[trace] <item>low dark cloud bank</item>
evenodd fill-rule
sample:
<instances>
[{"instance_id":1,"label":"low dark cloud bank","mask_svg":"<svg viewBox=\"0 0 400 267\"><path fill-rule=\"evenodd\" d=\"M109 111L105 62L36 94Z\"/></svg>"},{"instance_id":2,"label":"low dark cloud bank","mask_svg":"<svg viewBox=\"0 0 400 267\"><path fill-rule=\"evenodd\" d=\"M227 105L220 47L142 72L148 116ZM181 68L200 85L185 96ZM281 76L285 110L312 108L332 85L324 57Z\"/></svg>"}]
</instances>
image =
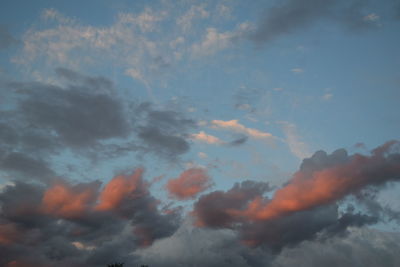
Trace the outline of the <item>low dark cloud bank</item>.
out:
<instances>
[{"instance_id":1,"label":"low dark cloud bank","mask_svg":"<svg viewBox=\"0 0 400 267\"><path fill-rule=\"evenodd\" d=\"M70 184L65 181L60 180L49 186L20 182L5 187L0 195L1 212L0 217L0 266L49 266L101 266L108 262L120 260L130 264L137 264L137 260L129 254L139 247L145 247L151 245L155 240L173 234L179 225L180 219L179 210L170 211L166 215L159 207L159 201L152 196L148 189L149 185L144 181L142 169L138 169L132 173L118 175L101 189L100 182L96 181L90 183Z\"/></svg>"},{"instance_id":2,"label":"low dark cloud bank","mask_svg":"<svg viewBox=\"0 0 400 267\"><path fill-rule=\"evenodd\" d=\"M365 227L385 220L399 222L399 212L381 205L375 198L381 187L400 179L400 144L396 141L387 142L365 155L359 154L349 155L346 150L340 149L329 154L321 150L303 161L299 169L288 182L276 190L264 182L247 181L235 184L230 190L204 193L213 183L205 169L194 168L184 171L179 177L172 179L166 188L175 200L195 200L192 211L182 220L181 209L162 203L151 194L149 184L143 177L143 169L139 168L131 172L122 172L105 185L98 181L74 183L59 176L51 158L68 150L74 155L90 157L94 154L104 154L104 159L131 153L150 155L169 160L176 160L190 149L190 131L196 128L196 121L175 109L161 107L151 103L129 102L117 94L112 83L104 77L92 77L66 69L60 68L55 71L66 84L62 86L35 82L8 82L1 85L8 100L0 109L0 172L13 183L0 189L0 266L102 266L113 261L121 261L132 265L144 263L157 266L292 266L291 255L307 253L309 258L301 258L303 266L329 266L325 259L337 259L340 266L350 266L345 261L346 250L355 249L355 254L364 259L375 253L383 263L378 266L395 266L399 261L394 241L399 239L398 235L388 235ZM363 212L350 206L345 211L339 203L349 197L365 208ZM233 146L245 143L248 137L241 137L228 144ZM321 246L328 255L324 258L315 251ZM354 256L351 260L356 263L363 262ZM317 11L304 11L308 16ZM316 10L328 8L317 5Z\"/></svg>"}]
</instances>

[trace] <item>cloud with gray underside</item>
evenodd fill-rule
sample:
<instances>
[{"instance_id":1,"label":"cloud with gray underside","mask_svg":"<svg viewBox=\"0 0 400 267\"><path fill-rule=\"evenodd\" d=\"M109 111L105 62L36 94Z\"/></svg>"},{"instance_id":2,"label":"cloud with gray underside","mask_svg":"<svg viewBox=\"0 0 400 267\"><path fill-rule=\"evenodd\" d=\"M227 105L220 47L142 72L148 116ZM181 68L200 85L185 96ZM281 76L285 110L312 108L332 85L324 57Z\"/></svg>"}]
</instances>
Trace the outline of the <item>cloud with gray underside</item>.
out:
<instances>
[{"instance_id":1,"label":"cloud with gray underside","mask_svg":"<svg viewBox=\"0 0 400 267\"><path fill-rule=\"evenodd\" d=\"M249 35L249 38L257 44L263 44L274 40L285 35L294 33L309 28L322 21L331 21L342 26L346 29L352 31L361 31L377 27L376 21L368 19L368 1L354 0L349 1L339 0L286 0L280 1L274 6L266 10L261 16L257 24L255 31Z\"/></svg>"},{"instance_id":2,"label":"cloud with gray underside","mask_svg":"<svg viewBox=\"0 0 400 267\"><path fill-rule=\"evenodd\" d=\"M190 149L190 145L187 140L187 131L196 125L195 121L187 117L179 111L171 109L154 108L152 104L127 99L120 95L111 81L101 76L88 76L72 70L58 67L55 71L59 79L60 84L52 84L40 82L3 81L0 86L4 89L4 99L9 105L0 107L0 171L11 174L17 177L28 176L46 182L56 175L51 169L50 159L54 155L61 153L67 149L75 153L97 159L122 156L128 153L157 155L161 158L169 160L176 160Z\"/></svg>"}]
</instances>

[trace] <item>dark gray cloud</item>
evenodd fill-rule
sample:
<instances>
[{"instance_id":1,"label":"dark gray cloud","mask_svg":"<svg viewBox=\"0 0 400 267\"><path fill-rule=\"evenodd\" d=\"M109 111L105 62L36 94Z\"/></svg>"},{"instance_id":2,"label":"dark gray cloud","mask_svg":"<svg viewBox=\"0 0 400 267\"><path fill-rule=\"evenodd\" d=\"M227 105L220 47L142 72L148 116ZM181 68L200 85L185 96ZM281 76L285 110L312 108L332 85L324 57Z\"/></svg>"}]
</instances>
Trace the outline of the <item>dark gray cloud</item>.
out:
<instances>
[{"instance_id":1,"label":"dark gray cloud","mask_svg":"<svg viewBox=\"0 0 400 267\"><path fill-rule=\"evenodd\" d=\"M184 266L190 267L201 266L213 267L222 266L244 267L257 266L269 266L272 257L269 253L258 248L250 248L240 243L235 232L230 230L203 229L194 227L189 217L172 236L158 241L150 247L136 252L135 254L140 258L140 261L154 267L161 267Z\"/></svg>"},{"instance_id":2,"label":"dark gray cloud","mask_svg":"<svg viewBox=\"0 0 400 267\"><path fill-rule=\"evenodd\" d=\"M308 266L312 267L323 266L397 266L400 260L398 253L400 234L387 233L365 228L350 228L347 235L337 235L327 239L315 239L307 241L285 248L278 254L272 254L267 250L260 248L251 248L239 242L237 235L234 231L225 229L200 229L192 227L192 222L188 220L170 237L160 240L150 247L134 253L139 257L140 261L154 267L185 266L204 266L208 267L225 266L257 267L262 266L284 267L299 266Z\"/></svg>"},{"instance_id":3,"label":"dark gray cloud","mask_svg":"<svg viewBox=\"0 0 400 267\"><path fill-rule=\"evenodd\" d=\"M59 67L54 71L62 78L63 78L73 86L88 88L86 90L90 89L97 93L101 92L104 93L108 93L113 91L113 83L109 80L101 76L97 76L95 77L83 75L77 72L73 71L69 69Z\"/></svg>"},{"instance_id":4,"label":"dark gray cloud","mask_svg":"<svg viewBox=\"0 0 400 267\"><path fill-rule=\"evenodd\" d=\"M41 128L53 133L58 138L68 146L77 147L82 147L93 146L96 141L112 138L125 137L129 132L129 126L127 121L124 116L122 105L117 100L110 96L105 94L93 94L72 88L66 90L61 88L44 85L34 85L36 90L24 91L28 97L20 102L18 111L25 116L26 120L34 127ZM29 84L14 84L15 88L21 88L32 86Z\"/></svg>"},{"instance_id":5,"label":"dark gray cloud","mask_svg":"<svg viewBox=\"0 0 400 267\"><path fill-rule=\"evenodd\" d=\"M244 182L235 184L231 189L226 192L222 191L216 191L203 195L199 199L194 205L194 212L197 218L197 224L201 226L206 226L216 228L226 227L229 228L237 219L228 212L231 209L241 209L245 207L246 203L256 196L262 196L265 192L273 190L268 183L249 181L244 181Z\"/></svg>"},{"instance_id":6,"label":"dark gray cloud","mask_svg":"<svg viewBox=\"0 0 400 267\"><path fill-rule=\"evenodd\" d=\"M124 189L124 197L110 209L98 209L97 204L104 200L104 193L107 187L99 194L100 182L83 183L71 185L64 181L60 180L52 186L47 186L22 182L17 182L13 185L6 186L0 193L0 266L6 266L14 262L24 266L104 266L109 263L120 261L133 265L139 264L136 256L131 253L138 249L152 244L155 240L167 237L173 234L180 224L180 210L174 210L165 215L158 207L159 201L152 196L148 190L148 186L140 174L134 178L124 174L117 176L110 183L115 185L115 179L131 179L137 184L128 192ZM92 198L87 198L88 194L92 194ZM114 195L112 191L111 200ZM71 213L74 210L78 212Z\"/></svg>"},{"instance_id":7,"label":"dark gray cloud","mask_svg":"<svg viewBox=\"0 0 400 267\"><path fill-rule=\"evenodd\" d=\"M193 214L196 220L196 224L201 227L234 229L238 234L242 241L251 246L260 246L275 252L279 251L288 246L294 246L306 240L347 234L348 227L360 227L367 225L374 224L383 220L383 212L356 213L350 209L344 214L339 214L337 201L341 200L347 195L360 193L371 188L378 188L388 182L400 179L400 166L399 141L390 141L372 150L370 157L357 154L349 156L344 149L340 149L329 155L323 151L318 151L310 158L303 161L298 172L294 174L292 179L280 189L277 190L271 199L265 196L266 188L262 191L263 187L252 182L247 182L247 186L237 184L228 192L217 191L201 196L194 206Z\"/></svg>"},{"instance_id":8,"label":"dark gray cloud","mask_svg":"<svg viewBox=\"0 0 400 267\"><path fill-rule=\"evenodd\" d=\"M247 136L243 136L243 137L238 138L228 143L228 145L233 146L238 146L243 144L247 142L248 138Z\"/></svg>"},{"instance_id":9,"label":"dark gray cloud","mask_svg":"<svg viewBox=\"0 0 400 267\"><path fill-rule=\"evenodd\" d=\"M47 182L56 175L51 169L52 158L63 153L68 150L77 155L87 157L95 161L107 158L124 156L129 153L134 153L138 156L149 154L156 155L169 160L175 160L191 148L187 140L187 131L195 126L195 122L185 117L181 112L170 109L156 109L149 103L137 103L133 100L123 98L117 94L112 81L100 76L89 76L64 68L57 68L56 73L66 85L55 85L39 82L4 82L0 85L4 90L7 97L7 105L0 107L0 171L13 175L18 174L16 178L35 179Z\"/></svg>"},{"instance_id":10,"label":"dark gray cloud","mask_svg":"<svg viewBox=\"0 0 400 267\"><path fill-rule=\"evenodd\" d=\"M0 170L3 171L8 172L12 175L14 179L19 177L21 178L34 179L42 181L47 183L55 178L56 175L48 165L48 163L42 160L33 158L29 156L22 153L16 152L12 152L0 158Z\"/></svg>"},{"instance_id":11,"label":"dark gray cloud","mask_svg":"<svg viewBox=\"0 0 400 267\"><path fill-rule=\"evenodd\" d=\"M188 141L188 130L195 128L196 124L194 120L186 118L183 113L171 110L160 110L154 109L150 103L144 103L138 106L137 111L140 115L142 119L137 125L137 133L139 138L147 145L146 152L152 152L170 159L173 160L190 149L190 145Z\"/></svg>"},{"instance_id":12,"label":"dark gray cloud","mask_svg":"<svg viewBox=\"0 0 400 267\"><path fill-rule=\"evenodd\" d=\"M6 49L7 48L13 45L18 43L18 40L13 37L12 35L4 25L0 25L0 50Z\"/></svg>"},{"instance_id":13,"label":"dark gray cloud","mask_svg":"<svg viewBox=\"0 0 400 267\"><path fill-rule=\"evenodd\" d=\"M347 267L359 266L368 267L380 266L385 267L392 267L400 265L400 257L398 252L400 248L399 243L400 237L399 233L393 233L364 228L352 228L348 236L337 236L327 241L318 242L312 241L307 241L295 247L286 249L272 261L270 267L288 267L292 266L307 267L316 267L321 266L332 267L336 266Z\"/></svg>"},{"instance_id":14,"label":"dark gray cloud","mask_svg":"<svg viewBox=\"0 0 400 267\"><path fill-rule=\"evenodd\" d=\"M290 34L308 27L322 20L330 20L340 24L350 30L364 30L376 27L376 23L372 20L364 19L369 14L364 10L369 1L354 0L350 1L336 0L304 0L300 1L294 0L286 0L266 10L262 16L255 31L250 37L253 41L260 44L270 42L283 35Z\"/></svg>"},{"instance_id":15,"label":"dark gray cloud","mask_svg":"<svg viewBox=\"0 0 400 267\"><path fill-rule=\"evenodd\" d=\"M277 253L284 247L297 245L305 240L312 240L322 235L327 237L346 233L348 226L362 226L368 224L373 224L377 222L377 218L359 214L354 214L349 212L339 216L338 207L336 204L326 205L313 209L297 212L290 215L264 221L253 221L241 220L229 213L230 210L245 208L248 201L261 196L268 190L271 190L267 184L248 181L241 184L237 184L230 190L226 192L216 191L202 196L194 206L194 213L197 220L196 224L202 227L206 227L214 229L221 229L225 228L234 230L239 234L239 238L246 244L251 247L256 247L260 246L272 252Z\"/></svg>"}]
</instances>

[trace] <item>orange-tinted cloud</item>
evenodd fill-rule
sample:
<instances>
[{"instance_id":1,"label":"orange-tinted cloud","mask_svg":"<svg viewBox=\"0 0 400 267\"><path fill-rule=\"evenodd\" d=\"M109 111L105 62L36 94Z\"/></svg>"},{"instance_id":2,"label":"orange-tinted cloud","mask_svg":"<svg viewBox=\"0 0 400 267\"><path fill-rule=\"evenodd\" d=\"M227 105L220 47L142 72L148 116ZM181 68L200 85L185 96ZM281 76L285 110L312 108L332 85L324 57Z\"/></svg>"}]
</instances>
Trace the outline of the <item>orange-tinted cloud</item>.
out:
<instances>
[{"instance_id":1,"label":"orange-tinted cloud","mask_svg":"<svg viewBox=\"0 0 400 267\"><path fill-rule=\"evenodd\" d=\"M143 187L146 187L142 179L143 169L140 168L135 170L135 172L130 175L119 175L113 178L104 188L100 195L98 204L95 208L96 210L103 211L113 210L117 208L126 197L135 195L136 194L142 194L143 190L142 191Z\"/></svg>"},{"instance_id":2,"label":"orange-tinted cloud","mask_svg":"<svg viewBox=\"0 0 400 267\"><path fill-rule=\"evenodd\" d=\"M51 267L51 265L49 264L45 264L37 261L33 261L29 260L30 261L24 260L14 260L7 263L6 267Z\"/></svg>"},{"instance_id":3,"label":"orange-tinted cloud","mask_svg":"<svg viewBox=\"0 0 400 267\"><path fill-rule=\"evenodd\" d=\"M78 217L82 215L90 209L97 196L99 183L95 183L85 184L80 184L72 186L65 183L60 183L53 186L46 190L43 197L41 209L45 213L54 215L66 218L71 218Z\"/></svg>"},{"instance_id":4,"label":"orange-tinted cloud","mask_svg":"<svg viewBox=\"0 0 400 267\"><path fill-rule=\"evenodd\" d=\"M172 179L169 180L166 186L169 193L172 197L183 200L193 198L199 193L204 191L210 187L211 183L209 176L207 174L206 170L199 168L192 168L182 172L178 178Z\"/></svg>"},{"instance_id":5,"label":"orange-tinted cloud","mask_svg":"<svg viewBox=\"0 0 400 267\"><path fill-rule=\"evenodd\" d=\"M146 247L150 246L154 242L153 231L152 229L146 227L140 226L136 227L135 227L133 231L134 234L138 239L140 247Z\"/></svg>"},{"instance_id":6,"label":"orange-tinted cloud","mask_svg":"<svg viewBox=\"0 0 400 267\"><path fill-rule=\"evenodd\" d=\"M220 145L225 143L220 139L219 138L212 135L207 134L203 131L200 131L200 132L196 134L192 134L191 137L192 139L197 141L202 142L209 144L213 144Z\"/></svg>"},{"instance_id":7,"label":"orange-tinted cloud","mask_svg":"<svg viewBox=\"0 0 400 267\"><path fill-rule=\"evenodd\" d=\"M20 233L14 224L2 224L4 225L0 225L0 244L5 245L11 244L18 240L20 237Z\"/></svg>"},{"instance_id":8,"label":"orange-tinted cloud","mask_svg":"<svg viewBox=\"0 0 400 267\"><path fill-rule=\"evenodd\" d=\"M385 156L385 153L390 151L397 142L390 142L372 151L372 156L365 156L357 154L347 158L343 163L312 172L300 170L296 173L288 184L282 188L276 191L272 200L266 200L261 197L257 197L249 203L246 210L230 210L231 214L247 217L253 220L266 220L278 217L298 211L306 210L336 201L351 193L355 192L369 185L379 185L391 180L400 179L400 155L396 154Z\"/></svg>"}]
</instances>

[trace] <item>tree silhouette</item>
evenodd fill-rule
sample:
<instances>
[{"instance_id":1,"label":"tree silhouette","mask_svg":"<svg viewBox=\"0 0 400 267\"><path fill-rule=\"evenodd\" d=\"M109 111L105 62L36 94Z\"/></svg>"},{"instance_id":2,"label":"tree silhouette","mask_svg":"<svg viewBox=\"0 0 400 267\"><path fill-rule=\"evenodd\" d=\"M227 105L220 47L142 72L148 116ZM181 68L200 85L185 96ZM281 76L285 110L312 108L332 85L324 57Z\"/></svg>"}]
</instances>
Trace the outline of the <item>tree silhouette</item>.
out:
<instances>
[{"instance_id":1,"label":"tree silhouette","mask_svg":"<svg viewBox=\"0 0 400 267\"><path fill-rule=\"evenodd\" d=\"M123 267L124 263L115 263L113 264L108 264L108 267Z\"/></svg>"}]
</instances>

